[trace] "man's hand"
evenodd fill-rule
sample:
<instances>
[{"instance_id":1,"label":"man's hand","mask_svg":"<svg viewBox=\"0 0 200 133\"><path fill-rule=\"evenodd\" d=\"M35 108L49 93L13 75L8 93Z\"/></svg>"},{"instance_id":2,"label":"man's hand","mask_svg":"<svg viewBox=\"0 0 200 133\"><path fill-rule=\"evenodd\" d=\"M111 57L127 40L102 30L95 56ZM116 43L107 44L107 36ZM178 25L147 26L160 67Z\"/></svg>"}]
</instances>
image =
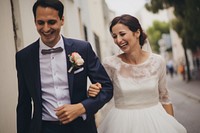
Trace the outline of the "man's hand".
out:
<instances>
[{"instance_id":1,"label":"man's hand","mask_svg":"<svg viewBox=\"0 0 200 133\"><path fill-rule=\"evenodd\" d=\"M88 91L88 95L91 97L96 97L99 93L102 88L101 84L99 83L94 83L96 84L91 84L89 87Z\"/></svg>"},{"instance_id":2,"label":"man's hand","mask_svg":"<svg viewBox=\"0 0 200 133\"><path fill-rule=\"evenodd\" d=\"M66 124L72 121L86 112L86 111L84 107L81 103L77 103L79 104L66 104L55 109L56 113L56 115L58 118L62 123L62 124Z\"/></svg>"}]
</instances>

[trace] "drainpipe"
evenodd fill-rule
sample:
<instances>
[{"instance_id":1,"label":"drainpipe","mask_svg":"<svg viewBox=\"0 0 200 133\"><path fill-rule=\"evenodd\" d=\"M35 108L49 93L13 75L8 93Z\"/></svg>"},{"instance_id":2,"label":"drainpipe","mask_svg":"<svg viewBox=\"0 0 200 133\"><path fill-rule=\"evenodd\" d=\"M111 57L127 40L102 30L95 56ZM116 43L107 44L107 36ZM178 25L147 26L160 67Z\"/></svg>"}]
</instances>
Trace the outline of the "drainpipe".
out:
<instances>
[{"instance_id":1,"label":"drainpipe","mask_svg":"<svg viewBox=\"0 0 200 133\"><path fill-rule=\"evenodd\" d=\"M17 30L16 26L15 21L14 9L13 0L10 0L11 7L12 19L13 26L14 38L15 47L16 53L18 51L17 42L17 33L16 28Z\"/></svg>"}]
</instances>

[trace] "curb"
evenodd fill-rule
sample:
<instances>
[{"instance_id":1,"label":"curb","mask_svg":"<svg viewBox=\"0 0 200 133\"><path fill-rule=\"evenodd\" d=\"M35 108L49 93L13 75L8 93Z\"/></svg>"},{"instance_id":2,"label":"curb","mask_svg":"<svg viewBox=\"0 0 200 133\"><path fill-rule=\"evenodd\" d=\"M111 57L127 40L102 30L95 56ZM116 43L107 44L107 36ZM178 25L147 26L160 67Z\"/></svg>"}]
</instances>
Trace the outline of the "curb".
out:
<instances>
[{"instance_id":1,"label":"curb","mask_svg":"<svg viewBox=\"0 0 200 133\"><path fill-rule=\"evenodd\" d=\"M167 80L168 84L167 86L170 88L174 88L173 89L169 89L170 91L174 91L178 93L180 93L198 102L199 104L200 102L200 90L199 85L200 87L200 81L198 80L195 81L195 80L188 82L181 81L180 76L173 77L175 78L173 79L172 79L168 76ZM192 88L190 90L186 89L188 88Z\"/></svg>"},{"instance_id":2,"label":"curb","mask_svg":"<svg viewBox=\"0 0 200 133\"><path fill-rule=\"evenodd\" d=\"M195 95L191 93L186 92L176 88L173 89L175 90L169 90L171 91L175 91L184 95L195 100L200 103L200 97Z\"/></svg>"}]
</instances>

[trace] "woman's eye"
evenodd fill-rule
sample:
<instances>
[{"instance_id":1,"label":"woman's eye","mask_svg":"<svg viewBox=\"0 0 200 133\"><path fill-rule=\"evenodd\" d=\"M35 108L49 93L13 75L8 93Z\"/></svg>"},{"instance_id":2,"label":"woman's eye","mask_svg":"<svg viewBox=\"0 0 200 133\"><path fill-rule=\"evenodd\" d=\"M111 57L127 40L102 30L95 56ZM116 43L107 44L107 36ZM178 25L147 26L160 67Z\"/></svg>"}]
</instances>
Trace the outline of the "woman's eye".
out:
<instances>
[{"instance_id":1,"label":"woman's eye","mask_svg":"<svg viewBox=\"0 0 200 133\"><path fill-rule=\"evenodd\" d=\"M120 36L124 36L125 34L126 33L121 33Z\"/></svg>"},{"instance_id":2,"label":"woman's eye","mask_svg":"<svg viewBox=\"0 0 200 133\"><path fill-rule=\"evenodd\" d=\"M116 35L112 35L113 38L115 39L117 36Z\"/></svg>"}]
</instances>

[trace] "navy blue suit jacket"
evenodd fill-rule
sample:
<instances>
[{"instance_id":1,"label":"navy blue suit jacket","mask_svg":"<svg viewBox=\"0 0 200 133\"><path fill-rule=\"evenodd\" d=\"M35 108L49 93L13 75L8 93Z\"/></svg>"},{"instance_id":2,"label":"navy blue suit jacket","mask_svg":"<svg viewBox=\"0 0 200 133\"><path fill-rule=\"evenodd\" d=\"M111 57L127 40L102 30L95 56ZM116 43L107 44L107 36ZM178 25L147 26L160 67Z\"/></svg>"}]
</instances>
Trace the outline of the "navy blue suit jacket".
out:
<instances>
[{"instance_id":1,"label":"navy blue suit jacket","mask_svg":"<svg viewBox=\"0 0 200 133\"><path fill-rule=\"evenodd\" d=\"M86 110L87 119L84 120L80 117L71 122L72 128L74 129L74 133L96 133L96 128L95 124L94 115L102 106L112 98L113 94L113 87L111 82L105 70L100 62L98 58L92 49L91 45L87 42L73 39L68 39L63 37L65 50L66 52L66 57L73 52L78 52L84 60L83 66L84 70L76 74L72 72L68 74L68 81L69 85L70 99L72 104L81 102L84 106ZM17 108L17 133L39 133L41 129L42 117L42 111L41 84L40 75L39 52L39 39L37 41L28 46L20 51L16 53L16 63L18 82L18 90L19 92ZM102 84L102 90L96 98L89 98L87 95L87 77L94 83L98 82ZM67 71L71 66L69 59L67 59Z\"/></svg>"}]
</instances>

